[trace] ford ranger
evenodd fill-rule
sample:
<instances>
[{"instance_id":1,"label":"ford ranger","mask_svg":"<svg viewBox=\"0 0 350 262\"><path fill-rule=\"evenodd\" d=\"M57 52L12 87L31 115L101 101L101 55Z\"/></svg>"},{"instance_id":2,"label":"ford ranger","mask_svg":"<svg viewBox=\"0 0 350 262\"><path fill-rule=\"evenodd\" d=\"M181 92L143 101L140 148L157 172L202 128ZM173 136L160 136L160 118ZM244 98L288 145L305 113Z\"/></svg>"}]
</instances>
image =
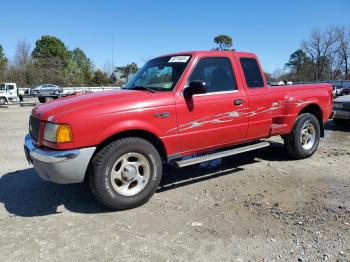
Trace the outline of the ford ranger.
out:
<instances>
[{"instance_id":1,"label":"ford ranger","mask_svg":"<svg viewBox=\"0 0 350 262\"><path fill-rule=\"evenodd\" d=\"M111 209L119 210L132 208L143 204L151 197L159 185L164 164L173 164L179 167L183 167L214 159L262 148L270 144L263 139L278 135L283 137L287 153L297 159L303 159L311 156L316 150L324 131L323 125L332 116L332 88L330 84L313 84L278 86L274 87L268 86L257 57L253 53L222 51L199 51L166 55L151 60L145 64L121 90L97 93L59 99L36 107L32 111L29 122L29 133L25 138L24 150L28 161L33 164L36 171L42 179L56 183L80 183L88 180L92 192L98 200Z\"/></svg>"}]
</instances>

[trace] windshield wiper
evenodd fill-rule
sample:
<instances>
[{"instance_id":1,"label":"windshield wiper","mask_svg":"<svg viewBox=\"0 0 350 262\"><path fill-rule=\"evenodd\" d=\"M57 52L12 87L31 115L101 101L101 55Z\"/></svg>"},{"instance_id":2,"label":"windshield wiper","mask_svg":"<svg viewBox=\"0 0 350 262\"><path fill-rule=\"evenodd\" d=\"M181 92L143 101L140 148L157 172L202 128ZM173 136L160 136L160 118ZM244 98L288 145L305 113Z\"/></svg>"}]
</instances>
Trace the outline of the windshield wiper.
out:
<instances>
[{"instance_id":1,"label":"windshield wiper","mask_svg":"<svg viewBox=\"0 0 350 262\"><path fill-rule=\"evenodd\" d=\"M138 89L147 90L153 93L155 93L157 92L153 89L149 87L143 86L135 86L132 88L130 89L136 89L134 90Z\"/></svg>"}]
</instances>

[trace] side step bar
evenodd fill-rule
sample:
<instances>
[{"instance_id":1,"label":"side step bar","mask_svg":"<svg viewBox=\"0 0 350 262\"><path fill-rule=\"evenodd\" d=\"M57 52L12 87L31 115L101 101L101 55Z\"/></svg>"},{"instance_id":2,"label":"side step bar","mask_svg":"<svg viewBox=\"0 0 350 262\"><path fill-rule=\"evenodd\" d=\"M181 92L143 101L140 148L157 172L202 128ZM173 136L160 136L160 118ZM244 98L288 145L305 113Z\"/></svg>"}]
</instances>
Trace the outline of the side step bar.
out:
<instances>
[{"instance_id":1,"label":"side step bar","mask_svg":"<svg viewBox=\"0 0 350 262\"><path fill-rule=\"evenodd\" d=\"M176 166L179 167L184 167L200 163L207 161L216 159L229 156L238 154L258 149L266 147L270 145L268 142L261 142L259 143L253 144L223 151L218 152L206 155L178 161L175 161Z\"/></svg>"}]
</instances>

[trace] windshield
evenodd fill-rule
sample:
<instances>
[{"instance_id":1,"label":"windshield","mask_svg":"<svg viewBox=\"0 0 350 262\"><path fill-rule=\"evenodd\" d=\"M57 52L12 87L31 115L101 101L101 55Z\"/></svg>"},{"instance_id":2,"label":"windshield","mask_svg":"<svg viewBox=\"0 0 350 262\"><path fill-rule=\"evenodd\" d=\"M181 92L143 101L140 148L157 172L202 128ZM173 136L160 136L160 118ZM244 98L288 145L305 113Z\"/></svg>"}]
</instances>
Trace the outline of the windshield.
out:
<instances>
[{"instance_id":1,"label":"windshield","mask_svg":"<svg viewBox=\"0 0 350 262\"><path fill-rule=\"evenodd\" d=\"M125 86L124 89L151 89L157 91L169 91L173 90L190 60L191 56L189 55L183 55L179 56L170 56L153 59L145 64L133 77Z\"/></svg>"},{"instance_id":2,"label":"windshield","mask_svg":"<svg viewBox=\"0 0 350 262\"><path fill-rule=\"evenodd\" d=\"M0 91L5 91L5 84L1 84L0 87Z\"/></svg>"}]
</instances>

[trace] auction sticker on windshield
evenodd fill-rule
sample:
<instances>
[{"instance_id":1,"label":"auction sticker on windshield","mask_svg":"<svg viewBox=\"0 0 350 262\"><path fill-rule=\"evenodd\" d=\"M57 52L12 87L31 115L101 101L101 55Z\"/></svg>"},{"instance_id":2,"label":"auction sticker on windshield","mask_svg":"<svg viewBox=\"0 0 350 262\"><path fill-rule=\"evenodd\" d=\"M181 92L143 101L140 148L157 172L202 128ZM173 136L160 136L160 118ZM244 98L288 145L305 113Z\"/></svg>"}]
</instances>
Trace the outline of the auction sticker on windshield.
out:
<instances>
[{"instance_id":1,"label":"auction sticker on windshield","mask_svg":"<svg viewBox=\"0 0 350 262\"><path fill-rule=\"evenodd\" d=\"M168 62L169 63L186 63L190 57L191 56L174 56L173 58L172 56Z\"/></svg>"}]
</instances>

